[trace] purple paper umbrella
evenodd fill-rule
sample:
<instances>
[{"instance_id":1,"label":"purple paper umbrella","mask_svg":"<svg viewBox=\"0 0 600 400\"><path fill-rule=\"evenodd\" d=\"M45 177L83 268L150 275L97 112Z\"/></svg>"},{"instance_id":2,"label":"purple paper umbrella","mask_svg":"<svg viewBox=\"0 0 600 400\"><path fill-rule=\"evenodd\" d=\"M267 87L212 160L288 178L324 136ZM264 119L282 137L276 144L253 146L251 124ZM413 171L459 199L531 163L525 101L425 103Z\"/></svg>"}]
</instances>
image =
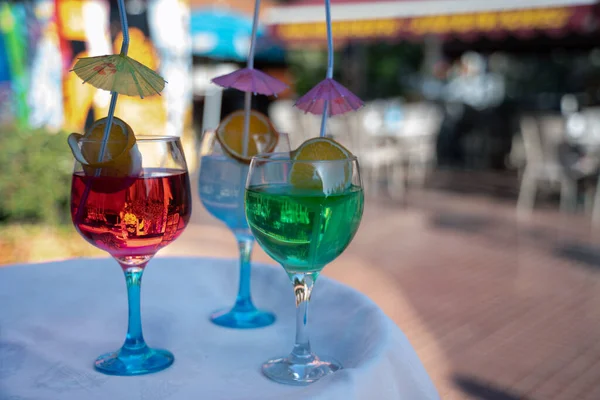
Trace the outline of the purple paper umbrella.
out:
<instances>
[{"instance_id":1,"label":"purple paper umbrella","mask_svg":"<svg viewBox=\"0 0 600 400\"><path fill-rule=\"evenodd\" d=\"M275 95L289 87L282 82L260 71L254 69L254 61L260 4L260 0L255 0L254 12L252 30L250 48L248 58L247 67L236 71L232 73L212 79L215 84L228 88L234 88L239 90L245 92L244 111L245 110L243 144L243 154L247 155L249 135L250 117L251 99L252 93L258 93L266 95Z\"/></svg>"},{"instance_id":2,"label":"purple paper umbrella","mask_svg":"<svg viewBox=\"0 0 600 400\"><path fill-rule=\"evenodd\" d=\"M283 91L288 88L288 85L278 80L259 70L247 67L213 79L211 81L220 86L227 88L234 88L244 92L257 93L268 95L275 95Z\"/></svg>"},{"instance_id":3,"label":"purple paper umbrella","mask_svg":"<svg viewBox=\"0 0 600 400\"><path fill-rule=\"evenodd\" d=\"M328 116L337 115L356 110L363 106L364 102L342 85L331 78L326 78L295 102L296 107L304 111L319 115L323 114L326 107Z\"/></svg>"}]
</instances>

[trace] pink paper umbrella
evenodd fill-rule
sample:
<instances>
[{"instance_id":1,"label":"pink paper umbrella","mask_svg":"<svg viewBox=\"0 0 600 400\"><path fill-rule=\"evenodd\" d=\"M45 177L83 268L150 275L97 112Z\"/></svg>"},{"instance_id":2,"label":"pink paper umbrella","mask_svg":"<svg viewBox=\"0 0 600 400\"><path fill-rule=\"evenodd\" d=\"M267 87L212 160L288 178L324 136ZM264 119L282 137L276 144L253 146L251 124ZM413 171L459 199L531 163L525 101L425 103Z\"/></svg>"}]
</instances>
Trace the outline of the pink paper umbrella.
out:
<instances>
[{"instance_id":1,"label":"pink paper umbrella","mask_svg":"<svg viewBox=\"0 0 600 400\"><path fill-rule=\"evenodd\" d=\"M276 79L261 71L249 67L240 69L228 74L212 79L212 82L220 86L227 88L234 88L244 92L248 92L256 94L258 93L266 95L276 95L288 88L288 85Z\"/></svg>"},{"instance_id":2,"label":"pink paper umbrella","mask_svg":"<svg viewBox=\"0 0 600 400\"><path fill-rule=\"evenodd\" d=\"M296 107L304 111L319 115L323 114L326 108L328 116L337 115L356 110L363 106L364 102L342 85L331 78L326 78L295 102Z\"/></svg>"},{"instance_id":3,"label":"pink paper umbrella","mask_svg":"<svg viewBox=\"0 0 600 400\"><path fill-rule=\"evenodd\" d=\"M334 55L333 52L333 41L330 6L330 0L325 0L326 25L328 44L328 65L325 79L303 96L296 102L295 106L300 109L317 115L322 114L320 133L320 137L324 137L326 133L326 123L328 117L359 109L364 103L349 90L342 85L333 80Z\"/></svg>"}]
</instances>

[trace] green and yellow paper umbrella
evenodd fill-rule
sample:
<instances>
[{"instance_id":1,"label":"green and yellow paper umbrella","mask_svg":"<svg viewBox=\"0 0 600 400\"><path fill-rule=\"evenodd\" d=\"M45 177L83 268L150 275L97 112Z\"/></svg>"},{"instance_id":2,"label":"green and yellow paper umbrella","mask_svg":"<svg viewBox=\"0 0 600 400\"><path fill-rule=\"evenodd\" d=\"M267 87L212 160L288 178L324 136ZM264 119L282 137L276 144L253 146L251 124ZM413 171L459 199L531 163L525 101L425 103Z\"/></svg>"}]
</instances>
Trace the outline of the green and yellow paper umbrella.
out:
<instances>
[{"instance_id":1,"label":"green and yellow paper umbrella","mask_svg":"<svg viewBox=\"0 0 600 400\"><path fill-rule=\"evenodd\" d=\"M103 161L112 126L117 99L119 94L144 97L159 94L165 86L165 80L155 72L127 55L129 46L129 32L124 0L117 0L123 36L123 40L120 53L102 56L81 58L75 65L73 70L84 82L92 85L97 88L111 92L111 99L100 150L97 161L99 163Z\"/></svg>"},{"instance_id":2,"label":"green and yellow paper umbrella","mask_svg":"<svg viewBox=\"0 0 600 400\"><path fill-rule=\"evenodd\" d=\"M97 88L124 95L145 97L159 94L165 88L165 80L155 72L141 63L122 53L110 55L92 57L80 58L75 65L72 71L76 73L84 82L92 85Z\"/></svg>"},{"instance_id":3,"label":"green and yellow paper umbrella","mask_svg":"<svg viewBox=\"0 0 600 400\"><path fill-rule=\"evenodd\" d=\"M129 32L124 0L117 0L121 25L123 34L123 40L120 53L103 56L80 58L72 70L85 82L90 84L99 89L111 91L111 99L108 114L105 120L97 121L96 123L102 122L103 130L102 140L99 149L93 152L96 160L84 160L89 164L101 165L105 160L105 153L107 152L112 126L115 119L114 115L117 99L119 94L144 97L159 94L165 86L165 80L155 72L127 55L129 46ZM77 134L72 134L68 142L76 158L79 150L77 146ZM91 188L89 181L81 200L81 205L85 202ZM94 174L98 176L102 168L95 168ZM84 210L80 205L79 210Z\"/></svg>"}]
</instances>

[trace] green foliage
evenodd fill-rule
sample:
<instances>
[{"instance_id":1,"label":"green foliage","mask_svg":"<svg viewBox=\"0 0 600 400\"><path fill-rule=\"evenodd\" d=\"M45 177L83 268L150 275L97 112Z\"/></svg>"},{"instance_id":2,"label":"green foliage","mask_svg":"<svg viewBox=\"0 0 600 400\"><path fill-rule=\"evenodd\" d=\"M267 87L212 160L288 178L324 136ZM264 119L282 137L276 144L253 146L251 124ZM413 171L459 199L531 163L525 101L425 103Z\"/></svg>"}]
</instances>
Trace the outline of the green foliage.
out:
<instances>
[{"instance_id":1,"label":"green foliage","mask_svg":"<svg viewBox=\"0 0 600 400\"><path fill-rule=\"evenodd\" d=\"M0 126L0 223L22 222L31 223L47 223L54 224L67 222L68 218L70 195L70 184L73 161L72 156L67 144L65 133L52 133L44 130L26 129L21 129L9 126Z\"/></svg>"},{"instance_id":2,"label":"green foliage","mask_svg":"<svg viewBox=\"0 0 600 400\"><path fill-rule=\"evenodd\" d=\"M334 56L334 78L346 85L357 95L365 101L384 98L409 95L413 89L407 85L407 81L413 80L418 74L424 58L424 52L422 44L409 42L393 43L378 42L356 45L351 56L341 51L336 52ZM325 77L327 66L327 53L325 49L302 49L288 52L288 60L291 71L295 78L295 91L300 95L304 94ZM355 76L363 82L348 82L344 80L347 75ZM352 70L358 68L359 74L344 74L342 70Z\"/></svg>"},{"instance_id":3,"label":"green foliage","mask_svg":"<svg viewBox=\"0 0 600 400\"><path fill-rule=\"evenodd\" d=\"M365 99L376 99L403 96L408 96L413 89L407 85L408 81L413 80L418 76L424 57L423 44L406 42L396 43L389 43L381 42L367 46L366 53L366 57L369 63L366 69L367 81Z\"/></svg>"},{"instance_id":4,"label":"green foliage","mask_svg":"<svg viewBox=\"0 0 600 400\"><path fill-rule=\"evenodd\" d=\"M323 79L325 78L327 67L327 55L326 51L320 50L310 50L295 51L290 51L288 55L288 60L290 65L290 69L295 79L295 91L301 95L306 93Z\"/></svg>"}]
</instances>

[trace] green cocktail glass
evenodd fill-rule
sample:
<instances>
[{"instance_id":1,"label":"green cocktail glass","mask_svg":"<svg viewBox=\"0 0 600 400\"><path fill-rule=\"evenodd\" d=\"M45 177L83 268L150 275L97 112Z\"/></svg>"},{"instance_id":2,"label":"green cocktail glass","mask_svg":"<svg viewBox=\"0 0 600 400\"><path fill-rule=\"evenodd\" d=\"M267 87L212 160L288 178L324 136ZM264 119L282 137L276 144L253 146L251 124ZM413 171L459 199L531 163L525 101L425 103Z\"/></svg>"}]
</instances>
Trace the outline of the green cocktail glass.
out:
<instances>
[{"instance_id":1,"label":"green cocktail glass","mask_svg":"<svg viewBox=\"0 0 600 400\"><path fill-rule=\"evenodd\" d=\"M339 362L329 357L318 357L312 352L307 331L307 310L313 286L322 269L341 254L351 242L359 226L363 211L364 198L357 159L351 155L346 159L322 161L308 161L294 160L288 152L255 157L250 166L246 188L245 205L248 224L257 241L266 253L283 266L293 284L297 310L296 340L292 352L287 356L267 361L262 368L264 374L272 380L286 384L307 385L342 368Z\"/></svg>"}]
</instances>

